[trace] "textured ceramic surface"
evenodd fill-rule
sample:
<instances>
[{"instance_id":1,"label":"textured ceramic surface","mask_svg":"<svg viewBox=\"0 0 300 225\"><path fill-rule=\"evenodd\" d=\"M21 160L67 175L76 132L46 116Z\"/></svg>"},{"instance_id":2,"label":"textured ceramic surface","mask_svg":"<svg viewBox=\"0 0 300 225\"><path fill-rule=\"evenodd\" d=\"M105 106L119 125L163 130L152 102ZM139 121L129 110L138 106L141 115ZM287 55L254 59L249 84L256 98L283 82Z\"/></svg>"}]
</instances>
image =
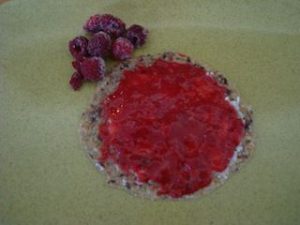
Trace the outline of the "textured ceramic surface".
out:
<instances>
[{"instance_id":1,"label":"textured ceramic surface","mask_svg":"<svg viewBox=\"0 0 300 225\"><path fill-rule=\"evenodd\" d=\"M204 225L234 224L294 225L299 224L300 193L299 164L300 124L300 1L162 1L104 1L89 0L39 1L29 0L25 1L11 0L0 5L0 182L0 225L69 225L97 224L104 225L152 225L156 224L173 225L199 224ZM67 50L67 41L82 32L81 25L90 15L99 12L110 12L124 19L128 24L139 23L150 29L149 41L144 47L136 51L135 55L150 53L154 54L168 50L183 52L215 69L222 71L239 91L244 101L254 107L257 152L247 165L219 189L200 199L177 201L152 201L131 196L124 191L109 187L105 182L105 177L99 174L85 155L79 141L79 124L80 116L87 106L95 90L95 84L87 84L78 92L73 92L68 85L68 80L72 72L70 55Z\"/></svg>"}]
</instances>

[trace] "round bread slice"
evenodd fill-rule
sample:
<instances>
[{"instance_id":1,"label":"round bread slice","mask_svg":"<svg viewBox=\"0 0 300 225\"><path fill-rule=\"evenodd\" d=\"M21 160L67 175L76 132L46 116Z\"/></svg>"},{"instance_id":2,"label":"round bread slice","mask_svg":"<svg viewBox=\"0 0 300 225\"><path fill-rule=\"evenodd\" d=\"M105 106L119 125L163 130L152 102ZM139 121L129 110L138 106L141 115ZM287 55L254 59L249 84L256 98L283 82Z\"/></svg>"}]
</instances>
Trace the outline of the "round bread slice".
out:
<instances>
[{"instance_id":1,"label":"round bread slice","mask_svg":"<svg viewBox=\"0 0 300 225\"><path fill-rule=\"evenodd\" d=\"M102 104L105 99L117 89L123 77L125 71L132 71L141 66L146 67L150 66L159 59L169 62L174 62L182 64L188 64L198 68L202 68L206 71L206 75L214 79L218 84L226 89L226 93L224 99L229 102L236 111L238 116L243 123L244 134L240 142L234 150L234 153L229 162L227 168L222 171L213 173L211 182L207 186L189 194L177 196L176 198L187 198L196 196L200 196L211 191L226 181L231 174L239 170L240 166L247 160L254 151L254 147L252 125L252 111L250 107L241 103L238 93L230 87L226 78L217 71L213 71L201 64L192 61L190 57L179 53L167 52L154 56L148 55L129 60L121 63L98 84L96 91L91 103L87 109L83 114L80 129L81 140L88 155L99 171L104 172L107 176L107 182L112 185L122 187L135 195L154 199L159 198L172 198L172 196L165 194L158 195L157 184L153 181L141 182L134 172L128 173L124 172L114 160L100 161L101 153L102 139L99 130L100 124L104 122L102 115Z\"/></svg>"}]
</instances>

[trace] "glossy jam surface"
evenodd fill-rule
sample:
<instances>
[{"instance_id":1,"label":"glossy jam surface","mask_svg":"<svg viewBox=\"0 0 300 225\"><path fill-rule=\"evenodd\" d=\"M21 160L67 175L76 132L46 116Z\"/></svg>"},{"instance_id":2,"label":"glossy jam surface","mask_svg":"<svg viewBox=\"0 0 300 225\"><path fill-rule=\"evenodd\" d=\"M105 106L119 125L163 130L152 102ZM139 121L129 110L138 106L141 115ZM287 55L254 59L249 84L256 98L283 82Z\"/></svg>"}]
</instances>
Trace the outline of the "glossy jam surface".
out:
<instances>
[{"instance_id":1,"label":"glossy jam surface","mask_svg":"<svg viewBox=\"0 0 300 225\"><path fill-rule=\"evenodd\" d=\"M187 63L170 62L158 59L149 67L141 66L132 71L124 71L124 76L117 89L102 102L102 110L101 114L103 121L99 127L99 134L102 140L101 155L99 161L104 162L110 160L117 164L124 174L135 173L138 182L153 184L152 188L160 195L165 195L176 198L193 193L211 184L213 172L221 172L226 168L236 148L244 134L244 126L236 111L225 98L226 89L218 84L214 79L207 75L205 70Z\"/></svg>"}]
</instances>

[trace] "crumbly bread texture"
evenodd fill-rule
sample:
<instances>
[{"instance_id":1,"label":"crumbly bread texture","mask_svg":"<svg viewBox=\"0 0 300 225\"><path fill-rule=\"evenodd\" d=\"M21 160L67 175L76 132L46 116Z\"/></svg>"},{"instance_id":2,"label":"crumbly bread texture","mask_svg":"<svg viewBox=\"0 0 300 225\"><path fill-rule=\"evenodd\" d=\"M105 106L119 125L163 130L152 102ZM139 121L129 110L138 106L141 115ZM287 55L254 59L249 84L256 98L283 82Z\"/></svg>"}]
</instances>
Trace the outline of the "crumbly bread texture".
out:
<instances>
[{"instance_id":1,"label":"crumbly bread texture","mask_svg":"<svg viewBox=\"0 0 300 225\"><path fill-rule=\"evenodd\" d=\"M148 182L147 184L138 182L134 174L127 176L125 176L115 163L111 161L109 161L104 164L100 164L98 159L100 155L101 139L98 132L98 127L101 122L101 102L118 87L120 81L125 70L134 70L135 67L139 65L148 66L152 65L158 58L168 61L183 63L187 63L199 67L205 68L207 75L212 77L218 81L219 85L225 86L227 90L227 95L225 99L228 100L237 111L241 119L243 120L245 129L245 135L241 142L237 147L227 169L220 173L214 173L213 180L209 186L198 191L192 195L184 196L184 198L188 198L200 196L209 192L224 183L228 178L232 174L240 169L241 165L251 156L254 150L252 111L250 107L241 103L238 93L230 87L226 78L217 71L213 71L199 63L192 61L190 57L179 53L167 52L155 56L147 55L143 56L123 62L116 67L99 82L91 103L82 116L80 127L80 136L85 150L92 161L98 170L107 175L107 182L112 185L122 187L135 195L142 197L147 197L152 199L163 198L170 198L167 196L157 196L151 187L154 183Z\"/></svg>"}]
</instances>

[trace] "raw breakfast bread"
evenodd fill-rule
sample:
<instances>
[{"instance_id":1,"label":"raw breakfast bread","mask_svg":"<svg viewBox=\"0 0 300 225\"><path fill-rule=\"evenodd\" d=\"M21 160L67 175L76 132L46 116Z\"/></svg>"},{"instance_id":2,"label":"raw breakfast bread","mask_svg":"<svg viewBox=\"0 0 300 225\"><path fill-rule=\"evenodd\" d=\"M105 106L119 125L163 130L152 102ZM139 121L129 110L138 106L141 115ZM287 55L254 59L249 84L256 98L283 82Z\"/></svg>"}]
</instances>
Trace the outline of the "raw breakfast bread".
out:
<instances>
[{"instance_id":1,"label":"raw breakfast bread","mask_svg":"<svg viewBox=\"0 0 300 225\"><path fill-rule=\"evenodd\" d=\"M244 124L245 134L241 142L237 147L231 160L227 168L222 172L214 172L213 179L209 186L199 190L193 194L184 197L200 196L214 189L226 181L231 174L239 170L240 166L248 159L253 152L254 148L252 125L252 111L249 107L244 105L240 102L240 98L236 91L230 87L226 78L218 72L209 69L201 64L192 61L190 57L183 54L168 52L154 56L148 55L140 57L123 62L113 69L111 73L107 74L103 80L99 82L94 96L91 103L87 109L83 114L80 129L81 140L88 155L99 171L106 173L107 177L107 182L113 185L122 187L135 195L152 198L168 198L168 196L158 196L152 188L153 182L142 183L137 180L135 174L125 175L113 161L108 161L104 163L99 162L101 142L101 138L98 130L99 125L102 121L101 114L101 103L107 96L115 91L119 84L125 70L134 70L138 65L146 66L150 66L158 59L180 63L190 64L196 67L204 68L207 72L206 75L210 76L218 82L218 84L225 87L227 91L226 98L237 111Z\"/></svg>"}]
</instances>

